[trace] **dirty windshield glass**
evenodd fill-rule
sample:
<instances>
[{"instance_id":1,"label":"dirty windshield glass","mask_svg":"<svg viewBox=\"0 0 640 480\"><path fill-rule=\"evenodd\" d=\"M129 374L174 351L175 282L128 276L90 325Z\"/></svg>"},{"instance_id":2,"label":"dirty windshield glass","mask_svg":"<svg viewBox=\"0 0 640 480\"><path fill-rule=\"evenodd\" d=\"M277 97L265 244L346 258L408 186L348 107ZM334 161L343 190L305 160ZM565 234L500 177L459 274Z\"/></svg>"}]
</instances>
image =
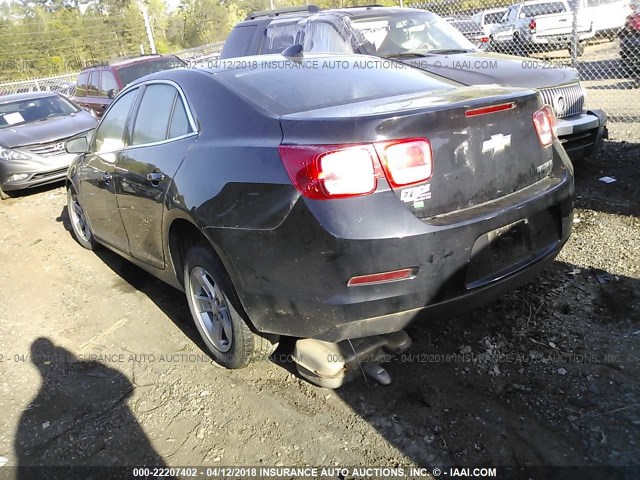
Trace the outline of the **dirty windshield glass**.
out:
<instances>
[{"instance_id":1,"label":"dirty windshield glass","mask_svg":"<svg viewBox=\"0 0 640 480\"><path fill-rule=\"evenodd\" d=\"M436 53L463 50L475 50L474 46L457 30L447 22L438 16L427 12L423 13L409 12L411 13L400 13L352 20L352 26L358 37L357 41L368 54L387 57L411 53Z\"/></svg>"}]
</instances>

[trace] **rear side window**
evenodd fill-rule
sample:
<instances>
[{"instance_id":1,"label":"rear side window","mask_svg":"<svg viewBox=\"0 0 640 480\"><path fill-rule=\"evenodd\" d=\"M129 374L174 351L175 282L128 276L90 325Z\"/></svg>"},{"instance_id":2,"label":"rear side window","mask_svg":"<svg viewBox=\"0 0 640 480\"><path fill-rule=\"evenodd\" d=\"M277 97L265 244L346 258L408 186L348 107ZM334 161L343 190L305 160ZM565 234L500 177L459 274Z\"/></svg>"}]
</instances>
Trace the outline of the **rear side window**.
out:
<instances>
[{"instance_id":1,"label":"rear side window","mask_svg":"<svg viewBox=\"0 0 640 480\"><path fill-rule=\"evenodd\" d=\"M256 29L256 25L250 25L246 26L239 26L233 29L225 42L221 58L229 58L245 56L249 48Z\"/></svg>"},{"instance_id":2,"label":"rear side window","mask_svg":"<svg viewBox=\"0 0 640 480\"><path fill-rule=\"evenodd\" d=\"M176 99L173 112L170 123L168 138L174 138L191 133L191 130L186 111L179 94Z\"/></svg>"},{"instance_id":3,"label":"rear side window","mask_svg":"<svg viewBox=\"0 0 640 480\"><path fill-rule=\"evenodd\" d=\"M95 144L94 151L98 153L105 152L114 152L120 150L124 147L124 132L131 109L137 95L138 89L134 89L116 100L105 114L95 134Z\"/></svg>"},{"instance_id":4,"label":"rear side window","mask_svg":"<svg viewBox=\"0 0 640 480\"><path fill-rule=\"evenodd\" d=\"M137 115L132 136L131 146L148 144L158 142L188 134L191 130L186 111L178 92L173 86L164 84L152 84L146 87Z\"/></svg>"},{"instance_id":5,"label":"rear side window","mask_svg":"<svg viewBox=\"0 0 640 480\"><path fill-rule=\"evenodd\" d=\"M76 92L76 96L84 96L86 95L88 79L90 74L90 72L81 72L78 77Z\"/></svg>"},{"instance_id":6,"label":"rear side window","mask_svg":"<svg viewBox=\"0 0 640 480\"><path fill-rule=\"evenodd\" d=\"M281 115L381 98L422 92L449 87L452 83L438 79L420 70L388 60L364 56L360 57L348 56L322 57L308 57L302 65L296 62L277 60L265 61L261 68L250 70L235 69L217 73L215 77L229 89L238 93L248 101L277 115Z\"/></svg>"},{"instance_id":7,"label":"rear side window","mask_svg":"<svg viewBox=\"0 0 640 480\"><path fill-rule=\"evenodd\" d=\"M504 14L504 12L493 12L495 13L490 13L485 15L484 19L484 23L487 24L492 24L499 23L501 19Z\"/></svg>"}]
</instances>

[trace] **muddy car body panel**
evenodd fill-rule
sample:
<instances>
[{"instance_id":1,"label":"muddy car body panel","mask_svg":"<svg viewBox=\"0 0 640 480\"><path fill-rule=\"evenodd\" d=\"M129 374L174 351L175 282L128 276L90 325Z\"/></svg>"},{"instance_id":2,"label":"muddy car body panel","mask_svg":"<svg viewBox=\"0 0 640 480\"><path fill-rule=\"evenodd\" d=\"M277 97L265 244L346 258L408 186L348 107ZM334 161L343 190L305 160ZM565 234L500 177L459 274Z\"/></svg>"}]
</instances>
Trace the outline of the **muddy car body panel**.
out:
<instances>
[{"instance_id":1,"label":"muddy car body panel","mask_svg":"<svg viewBox=\"0 0 640 480\"><path fill-rule=\"evenodd\" d=\"M351 8L302 12L263 12L249 17L235 26L221 52L221 59L266 53L278 53L294 43L302 43L305 51L366 54L390 58L418 67L440 76L468 85L498 85L539 89L545 102L553 107L558 118L559 137L571 159L576 160L598 152L606 133L606 114L600 110L587 110L584 106L584 93L576 70L568 67L560 68L537 60L479 51L448 23L433 13L409 8L373 7ZM415 29L426 25L439 35L409 38ZM397 38L391 43L391 32L384 39L379 32L392 31L391 24L399 26ZM432 43L430 49L421 44L421 39Z\"/></svg>"},{"instance_id":2,"label":"muddy car body panel","mask_svg":"<svg viewBox=\"0 0 640 480\"><path fill-rule=\"evenodd\" d=\"M472 298L484 301L521 283L555 256L570 235L572 220L573 174L571 164L557 139L542 147L531 117L543 106L535 90L494 87L467 87L415 69L363 70L297 69L291 62L288 69L177 70L156 74L126 89L105 114L102 126L126 95L131 95L122 147L113 155L109 172L95 171L99 162L92 152L80 158L70 170L68 183L77 189L82 203L102 190L100 204L84 203L96 239L174 286L181 288L182 256L180 234L195 231L215 251L229 275L247 318L257 332L337 341L400 330L424 310L466 308ZM159 83L177 89L189 112L190 129L180 137L148 145L130 146L144 97ZM392 151L405 152L398 158L427 158L427 142L432 151L432 173L420 169L416 182L406 182L404 166L392 159ZM358 195L340 190L340 166L359 164L372 184L362 185L362 175L352 177ZM305 55L304 61L343 61L352 65L369 57ZM331 92L310 96L306 93L327 82L329 75L338 86ZM371 80L368 92L351 90L365 75ZM281 56L248 58L281 61ZM313 169L339 169L322 175ZM500 111L486 113L487 106ZM513 162L516 155L526 161Z\"/></svg>"},{"instance_id":3,"label":"muddy car body panel","mask_svg":"<svg viewBox=\"0 0 640 480\"><path fill-rule=\"evenodd\" d=\"M19 190L64 180L69 166L75 156L64 151L64 141L74 136L85 133L95 127L97 119L57 93L47 92L31 93L10 95L0 98L0 189L7 191Z\"/></svg>"}]
</instances>

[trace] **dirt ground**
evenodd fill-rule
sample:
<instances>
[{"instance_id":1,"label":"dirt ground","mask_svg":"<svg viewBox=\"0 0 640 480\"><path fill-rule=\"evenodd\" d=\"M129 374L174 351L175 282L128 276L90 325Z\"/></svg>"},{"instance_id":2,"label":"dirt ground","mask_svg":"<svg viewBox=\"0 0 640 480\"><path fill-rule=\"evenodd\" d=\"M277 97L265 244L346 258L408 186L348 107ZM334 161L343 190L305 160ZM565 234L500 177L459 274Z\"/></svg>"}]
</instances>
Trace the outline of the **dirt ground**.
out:
<instances>
[{"instance_id":1,"label":"dirt ground","mask_svg":"<svg viewBox=\"0 0 640 480\"><path fill-rule=\"evenodd\" d=\"M555 263L542 276L492 304L455 318L424 318L408 331L415 342L409 353L387 364L394 383L387 388L360 379L336 391L317 388L296 377L290 358L292 341L284 340L271 361L259 363L241 371L226 371L212 364L202 348L183 295L105 250L95 253L83 250L71 237L63 187L55 186L12 198L0 205L0 478L21 477L15 466L64 465L348 466L639 466L640 460L640 134L637 125L616 124L600 158L576 166L577 206L573 236ZM597 180L606 175L618 179L609 185ZM617 478L609 473L581 478ZM619 471L620 478L635 478L631 472Z\"/></svg>"}]
</instances>

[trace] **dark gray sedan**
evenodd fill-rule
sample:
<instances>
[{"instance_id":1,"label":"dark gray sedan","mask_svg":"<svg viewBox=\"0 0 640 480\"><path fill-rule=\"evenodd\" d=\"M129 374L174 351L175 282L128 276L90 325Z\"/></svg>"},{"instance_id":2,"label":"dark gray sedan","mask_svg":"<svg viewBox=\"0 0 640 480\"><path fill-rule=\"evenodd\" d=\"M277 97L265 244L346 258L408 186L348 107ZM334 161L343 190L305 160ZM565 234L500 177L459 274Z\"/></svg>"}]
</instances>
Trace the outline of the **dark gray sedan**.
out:
<instances>
[{"instance_id":1,"label":"dark gray sedan","mask_svg":"<svg viewBox=\"0 0 640 480\"><path fill-rule=\"evenodd\" d=\"M31 92L0 97L0 199L7 199L7 192L25 189L58 181L63 180L74 156L67 153L64 148L64 141L72 137L92 129L96 126L97 120L93 115L81 109L70 100L55 92Z\"/></svg>"}]
</instances>

